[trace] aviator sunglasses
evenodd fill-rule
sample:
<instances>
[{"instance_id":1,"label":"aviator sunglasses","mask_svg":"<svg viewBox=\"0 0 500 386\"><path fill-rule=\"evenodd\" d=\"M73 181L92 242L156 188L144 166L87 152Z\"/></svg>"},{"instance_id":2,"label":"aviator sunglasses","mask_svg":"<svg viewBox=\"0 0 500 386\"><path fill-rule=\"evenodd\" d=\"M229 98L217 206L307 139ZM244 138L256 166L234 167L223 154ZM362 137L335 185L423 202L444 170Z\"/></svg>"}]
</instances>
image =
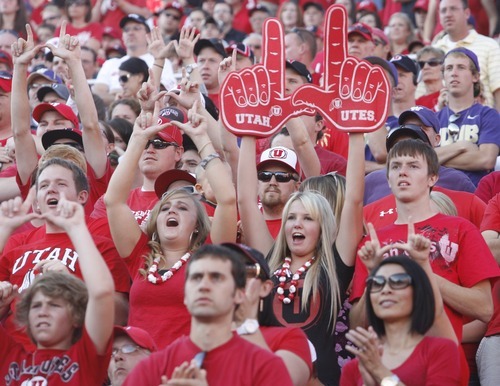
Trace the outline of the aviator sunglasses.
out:
<instances>
[{"instance_id":1,"label":"aviator sunglasses","mask_svg":"<svg viewBox=\"0 0 500 386\"><path fill-rule=\"evenodd\" d=\"M418 61L418 64L422 70L427 63L430 67L435 67L441 65L442 63L442 61L438 59L431 59L427 61Z\"/></svg>"}]
</instances>

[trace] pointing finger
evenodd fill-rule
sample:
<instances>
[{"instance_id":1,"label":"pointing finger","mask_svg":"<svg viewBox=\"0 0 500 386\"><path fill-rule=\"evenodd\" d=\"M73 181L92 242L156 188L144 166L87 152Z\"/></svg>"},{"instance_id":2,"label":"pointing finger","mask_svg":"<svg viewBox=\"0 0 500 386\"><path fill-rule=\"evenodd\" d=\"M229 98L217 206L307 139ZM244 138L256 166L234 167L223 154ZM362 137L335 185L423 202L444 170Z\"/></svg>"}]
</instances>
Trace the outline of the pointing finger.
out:
<instances>
[{"instance_id":1,"label":"pointing finger","mask_svg":"<svg viewBox=\"0 0 500 386\"><path fill-rule=\"evenodd\" d=\"M270 88L277 91L279 95L283 95L284 91L284 80L285 58L283 28L279 21L275 18L271 18L266 20L263 27L263 34L262 57L264 67L269 70L270 84Z\"/></svg>"}]
</instances>

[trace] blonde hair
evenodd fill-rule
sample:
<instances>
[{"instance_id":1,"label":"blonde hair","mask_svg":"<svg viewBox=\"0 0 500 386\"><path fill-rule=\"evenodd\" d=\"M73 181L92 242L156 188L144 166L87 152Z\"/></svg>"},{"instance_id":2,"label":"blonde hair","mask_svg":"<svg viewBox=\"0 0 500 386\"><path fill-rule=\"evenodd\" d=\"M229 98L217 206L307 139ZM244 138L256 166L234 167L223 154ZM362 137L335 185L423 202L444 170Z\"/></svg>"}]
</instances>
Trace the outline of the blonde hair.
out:
<instances>
[{"instance_id":1,"label":"blonde hair","mask_svg":"<svg viewBox=\"0 0 500 386\"><path fill-rule=\"evenodd\" d=\"M66 160L72 162L78 166L87 174L87 163L83 154L78 150L68 145L58 144L58 146L50 146L42 155L38 163L39 166L44 162L50 159L55 158L61 158Z\"/></svg>"},{"instance_id":2,"label":"blonde hair","mask_svg":"<svg viewBox=\"0 0 500 386\"><path fill-rule=\"evenodd\" d=\"M439 212L451 216L456 216L458 215L456 206L450 197L443 193L438 191L431 191L430 195L431 203Z\"/></svg>"},{"instance_id":3,"label":"blonde hair","mask_svg":"<svg viewBox=\"0 0 500 386\"><path fill-rule=\"evenodd\" d=\"M194 251L200 247L204 243L210 232L210 221L205 209L198 199L196 195L191 194L181 188L169 192L162 197L154 207L151 212L146 227L146 233L150 239L148 246L152 249L144 256L145 264L145 268L138 271L145 277L147 277L148 271L152 264L154 259L158 257L164 260L160 241L158 236L157 225L157 219L160 213L161 209L165 203L174 198L186 198L190 200L194 203L196 210L196 215L197 219L195 228L191 234L189 246L187 251Z\"/></svg>"},{"instance_id":4,"label":"blonde hair","mask_svg":"<svg viewBox=\"0 0 500 386\"><path fill-rule=\"evenodd\" d=\"M330 325L334 327L338 308L341 302L339 285L337 277L335 259L333 251L333 247L337 233L337 225L330 205L326 199L317 192L309 191L297 192L292 195L285 206L282 217L282 224L269 260L269 264L272 272L274 272L280 268L286 256L290 256L290 250L286 241L285 226L292 204L299 200L306 210L314 220L318 222L321 230L314 254L316 258L314 262L305 274L304 284L301 302L302 307L306 310L309 305L309 299L312 294L313 302L320 293L320 288L322 272L324 273L327 279L330 295L330 304L325 306L330 309Z\"/></svg>"}]
</instances>

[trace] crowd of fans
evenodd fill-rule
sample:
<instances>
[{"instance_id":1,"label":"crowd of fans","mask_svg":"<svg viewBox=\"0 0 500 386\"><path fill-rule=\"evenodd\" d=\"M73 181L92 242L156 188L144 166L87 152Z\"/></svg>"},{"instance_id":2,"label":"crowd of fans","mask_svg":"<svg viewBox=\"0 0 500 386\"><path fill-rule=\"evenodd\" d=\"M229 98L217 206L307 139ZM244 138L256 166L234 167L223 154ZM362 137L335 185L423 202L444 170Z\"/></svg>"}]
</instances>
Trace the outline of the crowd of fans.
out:
<instances>
[{"instance_id":1,"label":"crowd of fans","mask_svg":"<svg viewBox=\"0 0 500 386\"><path fill-rule=\"evenodd\" d=\"M500 60L498 3L491 0L338 0L299 1L215 0L0 0L0 367L0 379L7 385L317 385L499 385L500 379L500 171L495 171L500 150ZM312 104L306 114L289 119L272 137L245 134L244 120L238 137L221 120L221 87L229 74L261 62L266 45L262 33L265 20L275 16L284 29L284 96L290 96L303 84L323 85L325 68L324 25L329 5L342 4L347 11L347 54L382 69L390 83L387 121L371 133L338 130Z\"/></svg>"}]
</instances>

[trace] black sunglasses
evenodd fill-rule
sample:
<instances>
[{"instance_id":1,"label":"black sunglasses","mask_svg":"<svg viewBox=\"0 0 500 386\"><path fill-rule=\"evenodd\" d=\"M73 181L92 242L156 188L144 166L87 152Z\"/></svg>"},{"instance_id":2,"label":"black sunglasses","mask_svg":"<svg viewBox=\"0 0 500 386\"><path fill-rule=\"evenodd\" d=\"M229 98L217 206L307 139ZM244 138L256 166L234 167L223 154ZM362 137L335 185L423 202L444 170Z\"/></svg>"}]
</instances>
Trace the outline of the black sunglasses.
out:
<instances>
[{"instance_id":1,"label":"black sunglasses","mask_svg":"<svg viewBox=\"0 0 500 386\"><path fill-rule=\"evenodd\" d=\"M260 171L257 175L259 181L265 182L269 182L274 175L276 180L276 181L282 183L288 182L291 180L298 181L298 176L295 174L287 172L278 172L264 171Z\"/></svg>"},{"instance_id":2,"label":"black sunglasses","mask_svg":"<svg viewBox=\"0 0 500 386\"><path fill-rule=\"evenodd\" d=\"M400 290L406 288L412 284L412 280L411 276L406 273L398 273L392 275L387 278L383 276L369 276L366 281L367 287L368 285L370 289L370 293L374 293L381 292L387 282L390 288L394 290Z\"/></svg>"},{"instance_id":3,"label":"black sunglasses","mask_svg":"<svg viewBox=\"0 0 500 386\"><path fill-rule=\"evenodd\" d=\"M84 151L84 149L82 145L76 142L67 142L63 143L54 143L49 147L55 146L59 146L64 145L69 146L83 153Z\"/></svg>"},{"instance_id":4,"label":"black sunglasses","mask_svg":"<svg viewBox=\"0 0 500 386\"><path fill-rule=\"evenodd\" d=\"M173 142L167 142L161 139L157 138L150 140L147 141L145 148L146 150L151 144L153 147L153 148L158 150L160 149L164 149L170 146L177 146L177 144Z\"/></svg>"},{"instance_id":5,"label":"black sunglasses","mask_svg":"<svg viewBox=\"0 0 500 386\"><path fill-rule=\"evenodd\" d=\"M119 78L119 82L123 83L127 83L132 75L132 74L128 73L130 74L121 75Z\"/></svg>"},{"instance_id":6,"label":"black sunglasses","mask_svg":"<svg viewBox=\"0 0 500 386\"><path fill-rule=\"evenodd\" d=\"M430 67L435 67L441 65L442 63L442 61L438 59L431 59L427 61L418 61L418 64L422 70L427 63Z\"/></svg>"},{"instance_id":7,"label":"black sunglasses","mask_svg":"<svg viewBox=\"0 0 500 386\"><path fill-rule=\"evenodd\" d=\"M450 116L449 115L448 124L448 129L449 133L453 135L453 136L458 135L460 131L460 127L455 123L460 117L460 115L458 114L454 114Z\"/></svg>"}]
</instances>

